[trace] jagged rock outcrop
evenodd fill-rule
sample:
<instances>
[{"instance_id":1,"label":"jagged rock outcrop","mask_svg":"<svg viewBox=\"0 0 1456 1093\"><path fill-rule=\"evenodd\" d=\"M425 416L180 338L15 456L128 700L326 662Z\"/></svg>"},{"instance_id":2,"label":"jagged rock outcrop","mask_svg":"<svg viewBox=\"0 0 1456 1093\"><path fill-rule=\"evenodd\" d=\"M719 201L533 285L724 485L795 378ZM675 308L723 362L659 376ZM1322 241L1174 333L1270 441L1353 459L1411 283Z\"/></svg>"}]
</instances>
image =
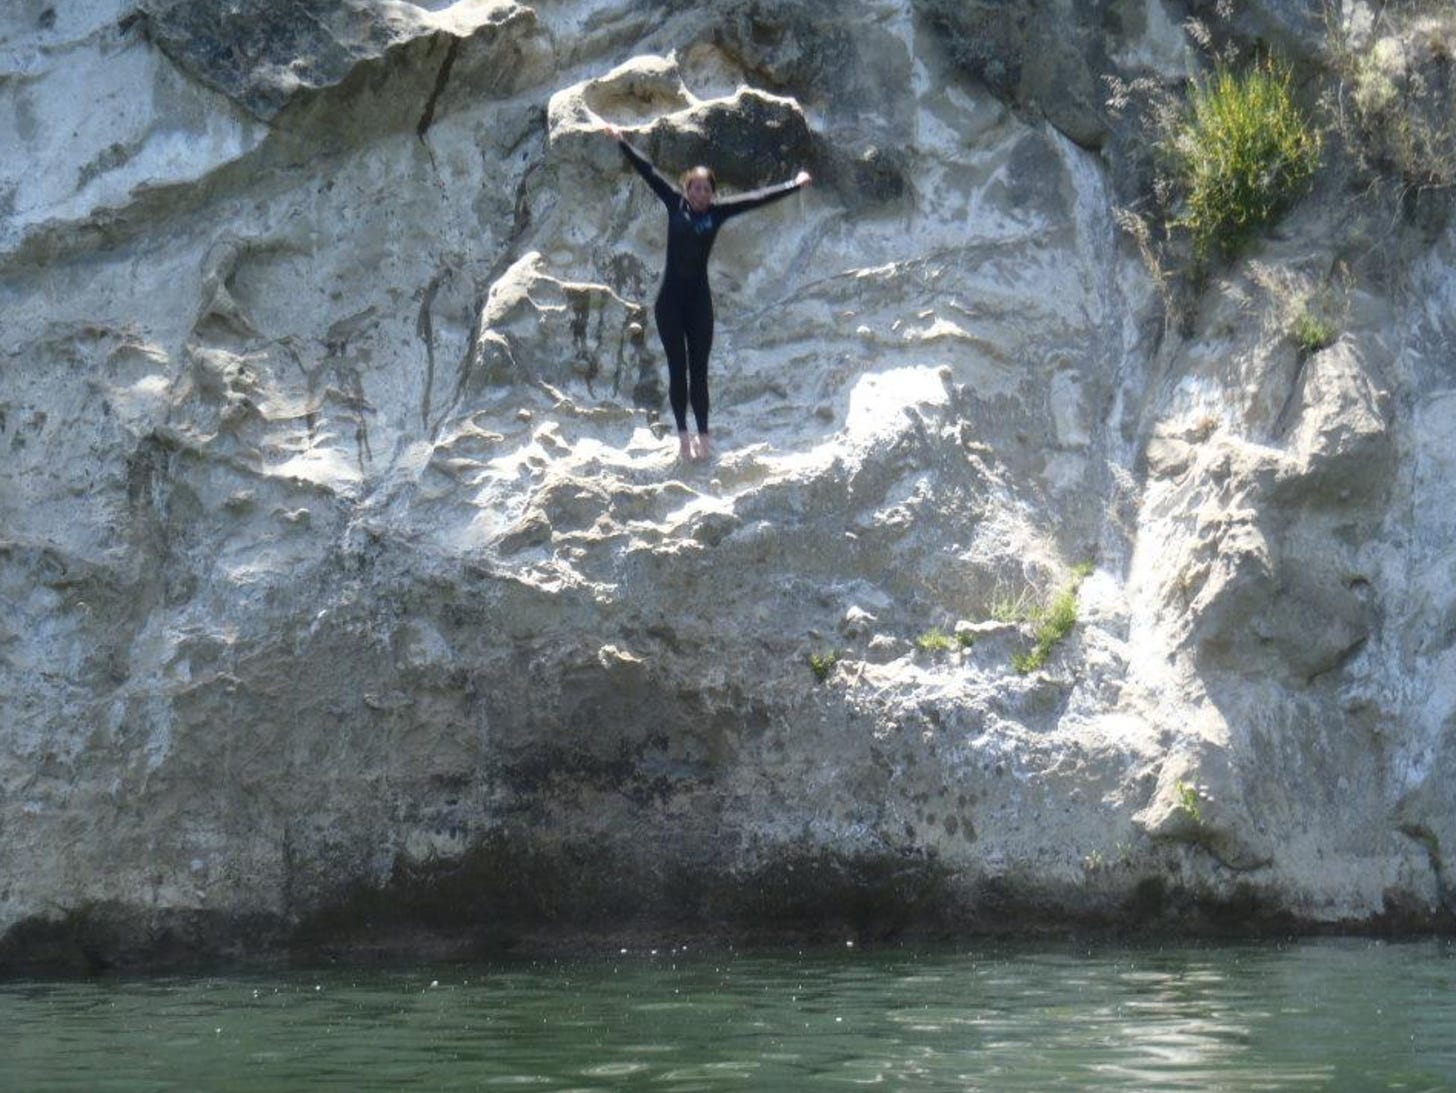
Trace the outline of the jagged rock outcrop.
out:
<instances>
[{"instance_id":1,"label":"jagged rock outcrop","mask_svg":"<svg viewBox=\"0 0 1456 1093\"><path fill-rule=\"evenodd\" d=\"M968 4L865 0L833 9L793 0L684 5L625 0L50 4L28 0L0 14L7 158L0 166L0 442L8 458L0 496L0 964L481 943L637 928L849 930L1436 925L1449 921L1446 852L1456 838L1450 570L1452 229L1380 218L1332 176L1252 253L1212 277L1187 337L1165 327L1158 288L1116 222L1119 141L1099 96L1101 76L1172 78L1191 64L1178 3ZM665 376L649 312L664 243L660 209L601 130L611 122L666 166L711 161L734 189L814 172L814 188L728 225L715 250L714 462L680 465L663 423ZM1041 669L1015 671L1031 628L1008 616L1066 586L1084 561L1078 622ZM1285 334L1291 298L1337 296L1343 323L1333 345L1302 351ZM1307 41L1305 5L1248 5L1230 33Z\"/></svg>"}]
</instances>

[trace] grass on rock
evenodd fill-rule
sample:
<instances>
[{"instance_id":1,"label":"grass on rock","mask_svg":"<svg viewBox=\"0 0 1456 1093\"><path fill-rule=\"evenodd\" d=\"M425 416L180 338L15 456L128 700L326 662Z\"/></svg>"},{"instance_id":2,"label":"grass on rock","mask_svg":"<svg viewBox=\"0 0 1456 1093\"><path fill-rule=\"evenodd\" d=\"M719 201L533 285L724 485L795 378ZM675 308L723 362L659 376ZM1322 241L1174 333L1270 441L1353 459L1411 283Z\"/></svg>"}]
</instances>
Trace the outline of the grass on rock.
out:
<instances>
[{"instance_id":1,"label":"grass on rock","mask_svg":"<svg viewBox=\"0 0 1456 1093\"><path fill-rule=\"evenodd\" d=\"M1239 72L1220 62L1210 74L1194 81L1181 119L1164 144L1183 195L1182 208L1174 223L1191 233L1195 256L1201 261L1216 253L1234 254L1252 234L1280 214L1309 182L1320 162L1321 135L1293 99L1290 69L1270 59Z\"/></svg>"}]
</instances>

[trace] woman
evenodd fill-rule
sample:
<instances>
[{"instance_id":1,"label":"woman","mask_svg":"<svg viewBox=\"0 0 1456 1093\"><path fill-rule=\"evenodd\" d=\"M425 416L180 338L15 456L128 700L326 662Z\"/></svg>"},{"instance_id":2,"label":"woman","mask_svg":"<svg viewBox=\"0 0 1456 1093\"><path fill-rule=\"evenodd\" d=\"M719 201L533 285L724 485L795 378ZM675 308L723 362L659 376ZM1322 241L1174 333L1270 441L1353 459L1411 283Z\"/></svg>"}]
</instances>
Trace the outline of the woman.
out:
<instances>
[{"instance_id":1,"label":"woman","mask_svg":"<svg viewBox=\"0 0 1456 1093\"><path fill-rule=\"evenodd\" d=\"M604 130L617 141L625 157L653 189L668 211L668 236L665 268L654 311L657 327L668 360L669 398L677 426L681 459L705 459L709 454L707 366L712 341L714 316L707 272L708 257L719 229L729 218L787 196L812 182L811 176L803 170L790 182L718 200L714 176L709 168L698 166L683 174L680 189L667 180L643 154L629 144L619 128L608 124ZM698 432L694 441L689 438L686 415L690 403Z\"/></svg>"}]
</instances>

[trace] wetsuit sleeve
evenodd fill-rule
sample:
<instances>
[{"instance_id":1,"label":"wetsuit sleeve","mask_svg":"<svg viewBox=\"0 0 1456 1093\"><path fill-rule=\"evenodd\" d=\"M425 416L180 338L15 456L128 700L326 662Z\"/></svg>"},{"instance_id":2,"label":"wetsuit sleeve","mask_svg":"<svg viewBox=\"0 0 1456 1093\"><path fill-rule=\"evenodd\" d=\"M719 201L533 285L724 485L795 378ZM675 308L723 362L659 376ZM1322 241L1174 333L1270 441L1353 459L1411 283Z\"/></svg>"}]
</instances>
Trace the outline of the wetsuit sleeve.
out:
<instances>
[{"instance_id":1,"label":"wetsuit sleeve","mask_svg":"<svg viewBox=\"0 0 1456 1093\"><path fill-rule=\"evenodd\" d=\"M714 207L720 211L724 220L781 199L800 190L802 186L793 181L783 183L755 190L745 193L715 200Z\"/></svg>"},{"instance_id":2,"label":"wetsuit sleeve","mask_svg":"<svg viewBox=\"0 0 1456 1093\"><path fill-rule=\"evenodd\" d=\"M675 208L682 196L676 187L666 178L658 170L645 155L624 140L618 143L623 155L651 187L660 199L671 208Z\"/></svg>"}]
</instances>

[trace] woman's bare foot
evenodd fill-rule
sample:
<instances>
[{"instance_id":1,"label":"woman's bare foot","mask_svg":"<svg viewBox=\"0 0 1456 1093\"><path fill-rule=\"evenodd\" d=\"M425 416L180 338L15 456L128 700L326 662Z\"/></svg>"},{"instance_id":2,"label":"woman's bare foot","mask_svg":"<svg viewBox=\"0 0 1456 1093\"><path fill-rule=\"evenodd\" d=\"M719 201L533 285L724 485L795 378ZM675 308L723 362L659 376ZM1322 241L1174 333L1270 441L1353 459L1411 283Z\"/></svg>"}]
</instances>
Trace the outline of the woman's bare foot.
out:
<instances>
[{"instance_id":1,"label":"woman's bare foot","mask_svg":"<svg viewBox=\"0 0 1456 1093\"><path fill-rule=\"evenodd\" d=\"M687 432L678 432L679 446L679 458L684 461L692 461L695 457L695 451Z\"/></svg>"},{"instance_id":2,"label":"woman's bare foot","mask_svg":"<svg viewBox=\"0 0 1456 1093\"><path fill-rule=\"evenodd\" d=\"M709 459L711 454L709 434L705 433L700 433L694 438L693 449L693 458L701 461Z\"/></svg>"}]
</instances>

